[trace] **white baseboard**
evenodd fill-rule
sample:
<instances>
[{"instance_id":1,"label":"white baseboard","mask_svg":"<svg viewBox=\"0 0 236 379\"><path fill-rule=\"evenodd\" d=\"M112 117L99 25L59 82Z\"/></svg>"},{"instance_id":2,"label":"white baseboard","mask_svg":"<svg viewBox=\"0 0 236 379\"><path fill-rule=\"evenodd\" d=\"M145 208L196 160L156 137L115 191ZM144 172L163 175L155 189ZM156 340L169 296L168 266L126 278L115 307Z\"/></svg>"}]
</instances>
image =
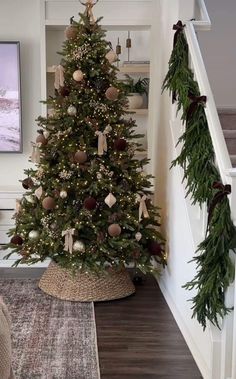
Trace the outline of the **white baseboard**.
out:
<instances>
[{"instance_id":1,"label":"white baseboard","mask_svg":"<svg viewBox=\"0 0 236 379\"><path fill-rule=\"evenodd\" d=\"M205 362L199 350L194 342L190 333L181 315L178 310L172 297L164 285L163 281L159 280L158 276L156 279L158 283L162 293L169 307L178 326L184 338L199 369L204 379L210 379L211 377L210 371Z\"/></svg>"}]
</instances>

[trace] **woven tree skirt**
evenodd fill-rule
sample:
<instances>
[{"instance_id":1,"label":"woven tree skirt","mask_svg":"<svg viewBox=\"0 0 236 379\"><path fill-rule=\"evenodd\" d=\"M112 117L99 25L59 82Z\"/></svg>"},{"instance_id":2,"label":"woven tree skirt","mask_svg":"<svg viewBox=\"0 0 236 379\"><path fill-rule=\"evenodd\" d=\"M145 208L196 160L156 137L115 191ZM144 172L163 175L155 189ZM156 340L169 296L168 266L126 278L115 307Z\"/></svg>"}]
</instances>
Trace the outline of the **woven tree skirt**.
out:
<instances>
[{"instance_id":1,"label":"woven tree skirt","mask_svg":"<svg viewBox=\"0 0 236 379\"><path fill-rule=\"evenodd\" d=\"M118 299L129 296L135 292L135 288L132 282L129 274L125 268L118 270L111 270L108 274L101 273L99 276L95 274L80 272L74 275L68 270L61 267L52 261L40 280L39 284L39 288L46 293L57 298L70 301L91 302L105 301Z\"/></svg>"}]
</instances>

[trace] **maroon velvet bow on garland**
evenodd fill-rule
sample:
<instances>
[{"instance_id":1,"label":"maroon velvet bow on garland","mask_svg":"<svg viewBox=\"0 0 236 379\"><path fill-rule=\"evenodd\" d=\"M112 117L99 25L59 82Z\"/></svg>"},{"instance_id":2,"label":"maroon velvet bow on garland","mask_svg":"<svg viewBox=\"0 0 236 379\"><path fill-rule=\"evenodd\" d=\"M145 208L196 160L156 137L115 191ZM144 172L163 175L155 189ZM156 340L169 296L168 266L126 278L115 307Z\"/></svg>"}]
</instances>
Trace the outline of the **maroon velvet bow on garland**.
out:
<instances>
[{"instance_id":1,"label":"maroon velvet bow on garland","mask_svg":"<svg viewBox=\"0 0 236 379\"><path fill-rule=\"evenodd\" d=\"M187 122L191 119L197 108L199 103L200 104L205 105L206 101L207 101L207 97L205 96L196 96L189 94L188 96L191 101L191 103L187 111L186 118L186 122Z\"/></svg>"},{"instance_id":2,"label":"maroon velvet bow on garland","mask_svg":"<svg viewBox=\"0 0 236 379\"><path fill-rule=\"evenodd\" d=\"M218 189L218 191L214 196L209 206L208 213L208 228L214 212L214 211L217 205L222 202L223 199L231 193L231 185L228 184L224 185L220 182L214 182L213 184L213 188L216 189Z\"/></svg>"}]
</instances>

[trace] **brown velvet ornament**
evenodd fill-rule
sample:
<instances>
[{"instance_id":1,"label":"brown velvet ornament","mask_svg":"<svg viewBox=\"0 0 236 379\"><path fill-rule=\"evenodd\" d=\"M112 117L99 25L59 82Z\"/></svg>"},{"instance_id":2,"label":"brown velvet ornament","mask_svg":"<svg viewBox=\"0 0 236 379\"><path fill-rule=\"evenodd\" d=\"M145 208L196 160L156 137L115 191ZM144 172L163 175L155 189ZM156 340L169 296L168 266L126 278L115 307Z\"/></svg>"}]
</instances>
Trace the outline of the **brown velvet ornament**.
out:
<instances>
[{"instance_id":1,"label":"brown velvet ornament","mask_svg":"<svg viewBox=\"0 0 236 379\"><path fill-rule=\"evenodd\" d=\"M65 87L60 87L60 95L63 97L69 96L70 92L69 88Z\"/></svg>"},{"instance_id":2,"label":"brown velvet ornament","mask_svg":"<svg viewBox=\"0 0 236 379\"><path fill-rule=\"evenodd\" d=\"M33 183L32 179L31 178L27 178L23 180L22 183L23 188L26 189L32 188L34 184Z\"/></svg>"},{"instance_id":3,"label":"brown velvet ornament","mask_svg":"<svg viewBox=\"0 0 236 379\"><path fill-rule=\"evenodd\" d=\"M56 204L54 198L53 198L49 196L47 197L45 197L42 202L42 205L44 209L49 210L53 210L55 208Z\"/></svg>"},{"instance_id":4,"label":"brown velvet ornament","mask_svg":"<svg viewBox=\"0 0 236 379\"><path fill-rule=\"evenodd\" d=\"M81 152L80 150L76 152L74 156L74 159L76 163L84 163L86 162L88 157L87 156L86 152L82 151Z\"/></svg>"},{"instance_id":5,"label":"brown velvet ornament","mask_svg":"<svg viewBox=\"0 0 236 379\"><path fill-rule=\"evenodd\" d=\"M153 241L149 241L148 246L149 253L154 256L158 256L162 257L163 254L162 253L161 245L156 241L155 241L151 240Z\"/></svg>"},{"instance_id":6,"label":"brown velvet ornament","mask_svg":"<svg viewBox=\"0 0 236 379\"><path fill-rule=\"evenodd\" d=\"M119 224L111 224L108 228L108 232L110 236L115 237L120 235L121 233L121 226L120 228Z\"/></svg>"},{"instance_id":7,"label":"brown velvet ornament","mask_svg":"<svg viewBox=\"0 0 236 379\"><path fill-rule=\"evenodd\" d=\"M17 245L22 245L23 243L23 239L18 235L16 235L12 237L10 241L10 243Z\"/></svg>"},{"instance_id":8,"label":"brown velvet ornament","mask_svg":"<svg viewBox=\"0 0 236 379\"><path fill-rule=\"evenodd\" d=\"M93 198L93 197L89 197L85 199L84 202L84 208L88 210L94 210L96 208L97 204L96 199Z\"/></svg>"},{"instance_id":9,"label":"brown velvet ornament","mask_svg":"<svg viewBox=\"0 0 236 379\"><path fill-rule=\"evenodd\" d=\"M44 136L43 134L39 134L36 139L36 143L41 143L42 145L46 145L48 141L47 140Z\"/></svg>"},{"instance_id":10,"label":"brown velvet ornament","mask_svg":"<svg viewBox=\"0 0 236 379\"><path fill-rule=\"evenodd\" d=\"M75 39L77 37L78 31L77 27L73 25L69 25L65 30L65 35L67 39Z\"/></svg>"},{"instance_id":11,"label":"brown velvet ornament","mask_svg":"<svg viewBox=\"0 0 236 379\"><path fill-rule=\"evenodd\" d=\"M114 143L114 146L116 150L120 151L124 151L126 149L127 145L127 143L125 139L121 138L117 139L116 139Z\"/></svg>"},{"instance_id":12,"label":"brown velvet ornament","mask_svg":"<svg viewBox=\"0 0 236 379\"><path fill-rule=\"evenodd\" d=\"M110 87L106 90L105 95L108 100L114 101L117 100L119 94L119 90L117 88L113 87Z\"/></svg>"}]
</instances>

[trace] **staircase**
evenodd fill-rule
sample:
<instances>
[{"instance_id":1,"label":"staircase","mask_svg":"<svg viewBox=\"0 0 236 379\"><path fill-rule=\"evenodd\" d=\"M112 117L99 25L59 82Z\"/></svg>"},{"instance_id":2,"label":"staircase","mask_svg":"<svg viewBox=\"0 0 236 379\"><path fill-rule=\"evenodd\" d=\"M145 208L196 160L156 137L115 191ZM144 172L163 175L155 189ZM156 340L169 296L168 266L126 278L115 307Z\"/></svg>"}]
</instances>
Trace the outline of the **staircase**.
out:
<instances>
[{"instance_id":1,"label":"staircase","mask_svg":"<svg viewBox=\"0 0 236 379\"><path fill-rule=\"evenodd\" d=\"M234 167L236 167L236 113L225 113L219 112L219 116L223 131L226 143L229 153L233 168Z\"/></svg>"},{"instance_id":2,"label":"staircase","mask_svg":"<svg viewBox=\"0 0 236 379\"><path fill-rule=\"evenodd\" d=\"M153 22L153 46L151 62L149 106L149 129L148 133L149 157L152 161L151 172L156 178L156 188L154 201L162 206L161 214L163 229L165 233L167 242L168 266L159 279L159 285L166 300L201 372L204 379L236 379L236 312L232 311L223 321L221 331L209 323L204 333L196 320L192 318L191 302L188 302L194 294L185 290L181 287L195 276L196 268L193 262L189 264L193 257L199 244L205 237L207 222L207 209L206 204L200 208L198 204L193 206L191 199L186 195L185 184L182 180L183 172L179 166L170 170L171 163L179 154L180 147L177 143L184 130L184 126L181 120L181 114L176 115L176 104L172 104L171 99L168 93L161 94L160 89L167 71L168 63L173 46L173 25L180 19L185 25L184 32L189 48L189 54L190 66L198 83L201 95L207 96L205 112L215 154L215 162L218 168L222 183L231 185L232 192L229 198L231 208L232 218L236 226L236 113L218 112L215 103L198 40L198 31L208 31L212 26L203 0L161 0L152 2L156 4L156 10L153 15L159 14L161 22L156 22L156 16ZM236 296L235 283L232 283L226 294L226 302L227 306L236 308ZM235 257L231 254L233 262Z\"/></svg>"}]
</instances>

